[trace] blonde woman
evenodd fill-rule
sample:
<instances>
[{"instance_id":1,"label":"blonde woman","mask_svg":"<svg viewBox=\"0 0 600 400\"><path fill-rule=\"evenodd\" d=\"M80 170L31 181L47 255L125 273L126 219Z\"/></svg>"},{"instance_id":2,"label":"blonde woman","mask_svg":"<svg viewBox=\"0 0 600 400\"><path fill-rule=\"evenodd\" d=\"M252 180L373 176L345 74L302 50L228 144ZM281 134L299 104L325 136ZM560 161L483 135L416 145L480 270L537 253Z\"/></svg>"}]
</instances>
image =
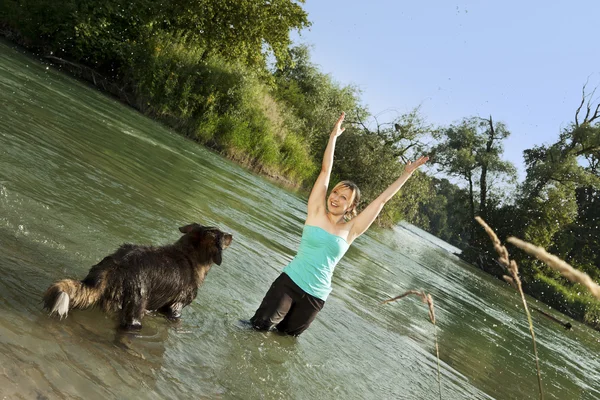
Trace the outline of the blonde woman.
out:
<instances>
[{"instance_id":1,"label":"blonde woman","mask_svg":"<svg viewBox=\"0 0 600 400\"><path fill-rule=\"evenodd\" d=\"M416 169L427 161L429 157L422 157L413 163L408 162L402 175L363 210L360 214L355 215L360 198L360 191L352 181L344 181L337 183L327 198L327 193L332 167L336 142L345 129L341 127L345 117L343 112L332 131L324 154L321 171L313 187L308 200L307 215L299 249L295 257L283 270L282 274L274 281L256 312L250 321L253 327L260 330L268 330L275 328L282 333L297 336L307 329L323 306L331 290L331 282L334 269L353 241L369 228L387 202L395 195Z\"/></svg>"}]
</instances>

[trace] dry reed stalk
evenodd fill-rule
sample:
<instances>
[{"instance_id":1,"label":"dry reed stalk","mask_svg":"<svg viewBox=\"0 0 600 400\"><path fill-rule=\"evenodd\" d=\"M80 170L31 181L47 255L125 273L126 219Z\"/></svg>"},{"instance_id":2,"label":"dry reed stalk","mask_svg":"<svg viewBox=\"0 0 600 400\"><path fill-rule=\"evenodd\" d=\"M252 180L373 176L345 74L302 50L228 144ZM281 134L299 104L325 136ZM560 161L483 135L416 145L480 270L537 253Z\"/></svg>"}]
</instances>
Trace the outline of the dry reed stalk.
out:
<instances>
[{"instance_id":1,"label":"dry reed stalk","mask_svg":"<svg viewBox=\"0 0 600 400\"><path fill-rule=\"evenodd\" d=\"M508 283L514 288L517 290L518 290L518 288L516 284L513 279L509 276L505 275L503 275L503 279Z\"/></svg>"},{"instance_id":2,"label":"dry reed stalk","mask_svg":"<svg viewBox=\"0 0 600 400\"><path fill-rule=\"evenodd\" d=\"M440 360L439 353L439 349L437 335L437 328L436 323L434 305L432 296L429 294L427 294L427 301L429 308L429 313L430 319L434 326L434 335L436 351L437 361L438 385L440 397L440 400L442 399L441 388Z\"/></svg>"},{"instance_id":3,"label":"dry reed stalk","mask_svg":"<svg viewBox=\"0 0 600 400\"><path fill-rule=\"evenodd\" d=\"M498 261L508 269L512 277L505 276L504 279L514 287L517 289L520 294L527 317L533 344L533 348L536 364L537 373L540 397L543 400L543 391L541 377L541 373L539 365L539 360L532 319L522 287L521 281L518 272L518 266L514 260L510 260L508 252L505 246L503 246L495 233L482 218L476 217L477 222L483 227L492 241L495 249L499 256Z\"/></svg>"},{"instance_id":4,"label":"dry reed stalk","mask_svg":"<svg viewBox=\"0 0 600 400\"><path fill-rule=\"evenodd\" d=\"M436 352L437 360L437 370L438 386L439 390L440 400L442 399L441 384L440 364L439 351L438 341L437 336L437 329L435 315L434 305L432 296L429 294L425 294L424 291L410 290L403 294L384 301L380 304L386 304L397 300L412 294L420 297L423 302L428 304L429 314L430 320L434 326L434 336Z\"/></svg>"},{"instance_id":5,"label":"dry reed stalk","mask_svg":"<svg viewBox=\"0 0 600 400\"><path fill-rule=\"evenodd\" d=\"M420 292L415 290L409 290L403 294L395 297L394 298L383 301L381 304L386 304L397 300L407 296L411 294L421 297L423 300L425 295L424 292Z\"/></svg>"},{"instance_id":6,"label":"dry reed stalk","mask_svg":"<svg viewBox=\"0 0 600 400\"><path fill-rule=\"evenodd\" d=\"M514 237L509 237L506 241L520 248L529 254L534 256L545 263L552 268L560 272L564 276L573 282L578 283L586 287L591 292L593 296L600 300L600 286L593 281L587 274L576 269L561 259L549 253L543 248L531 244Z\"/></svg>"}]
</instances>

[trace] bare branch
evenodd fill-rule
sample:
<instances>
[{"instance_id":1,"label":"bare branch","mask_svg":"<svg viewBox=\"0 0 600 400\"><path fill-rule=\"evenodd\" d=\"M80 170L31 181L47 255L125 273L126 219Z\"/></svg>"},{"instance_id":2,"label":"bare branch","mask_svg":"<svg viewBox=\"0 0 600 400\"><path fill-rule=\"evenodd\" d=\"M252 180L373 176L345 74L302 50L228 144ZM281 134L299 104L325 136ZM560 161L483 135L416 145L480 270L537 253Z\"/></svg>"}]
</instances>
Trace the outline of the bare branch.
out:
<instances>
[{"instance_id":1,"label":"bare branch","mask_svg":"<svg viewBox=\"0 0 600 400\"><path fill-rule=\"evenodd\" d=\"M378 117L374 115L373 118L375 119L377 126L377 133L380 134L380 124L377 118Z\"/></svg>"},{"instance_id":2,"label":"bare branch","mask_svg":"<svg viewBox=\"0 0 600 400\"><path fill-rule=\"evenodd\" d=\"M588 81L583 85L582 92L582 100L579 106L576 111L575 120L575 126L578 127L581 125L589 124L596 120L596 119L600 118L600 101L596 106L592 114L593 105L594 100L594 96L598 87L594 88L594 90L587 96L585 92L589 78L588 76ZM583 108L584 104L586 105L586 114L583 120L580 125L578 118L582 108ZM587 99L587 104L585 103Z\"/></svg>"},{"instance_id":3,"label":"bare branch","mask_svg":"<svg viewBox=\"0 0 600 400\"><path fill-rule=\"evenodd\" d=\"M595 119L600 118L600 103L598 103L596 107L595 111L592 117L588 122L590 123L594 121Z\"/></svg>"},{"instance_id":4,"label":"bare branch","mask_svg":"<svg viewBox=\"0 0 600 400\"><path fill-rule=\"evenodd\" d=\"M402 150L402 153L404 153L410 149L412 147L418 144L422 144L418 142L413 142Z\"/></svg>"},{"instance_id":5,"label":"bare branch","mask_svg":"<svg viewBox=\"0 0 600 400\"><path fill-rule=\"evenodd\" d=\"M363 128L366 132L370 132L370 131L364 123L360 117L360 115L358 109L356 111L358 122ZM352 121L352 123L356 123L354 122Z\"/></svg>"},{"instance_id":6,"label":"bare branch","mask_svg":"<svg viewBox=\"0 0 600 400\"><path fill-rule=\"evenodd\" d=\"M588 154L594 152L600 151L600 146L594 146L592 147L584 148L576 153L577 156L582 156L580 155Z\"/></svg>"},{"instance_id":7,"label":"bare branch","mask_svg":"<svg viewBox=\"0 0 600 400\"><path fill-rule=\"evenodd\" d=\"M587 123L591 123L595 117L596 116L592 116L592 119L589 119L589 116L591 112L591 107L592 100L597 89L597 86L592 92L591 94L587 96L589 100L586 106L587 110L585 119L584 120L583 124ZM598 109L596 109L596 115Z\"/></svg>"},{"instance_id":8,"label":"bare branch","mask_svg":"<svg viewBox=\"0 0 600 400\"><path fill-rule=\"evenodd\" d=\"M586 99L585 93L585 89L587 85L587 80L586 82L583 86L582 91L582 99L581 103L577 109L576 111L575 118L575 123L576 127L579 127L578 117L579 113L585 102L585 97Z\"/></svg>"}]
</instances>

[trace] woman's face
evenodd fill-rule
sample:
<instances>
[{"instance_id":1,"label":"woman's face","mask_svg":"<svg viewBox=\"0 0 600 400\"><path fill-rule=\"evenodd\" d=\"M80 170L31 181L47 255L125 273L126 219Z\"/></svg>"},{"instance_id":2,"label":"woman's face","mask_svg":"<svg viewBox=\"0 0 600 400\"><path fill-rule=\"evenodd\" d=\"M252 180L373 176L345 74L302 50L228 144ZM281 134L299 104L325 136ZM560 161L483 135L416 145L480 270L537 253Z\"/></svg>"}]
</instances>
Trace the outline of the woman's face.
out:
<instances>
[{"instance_id":1,"label":"woman's face","mask_svg":"<svg viewBox=\"0 0 600 400\"><path fill-rule=\"evenodd\" d=\"M353 198L354 194L352 190L348 187L340 186L341 187L334 188L328 198L327 203L327 207L329 212L335 215L344 215L352 206Z\"/></svg>"}]
</instances>

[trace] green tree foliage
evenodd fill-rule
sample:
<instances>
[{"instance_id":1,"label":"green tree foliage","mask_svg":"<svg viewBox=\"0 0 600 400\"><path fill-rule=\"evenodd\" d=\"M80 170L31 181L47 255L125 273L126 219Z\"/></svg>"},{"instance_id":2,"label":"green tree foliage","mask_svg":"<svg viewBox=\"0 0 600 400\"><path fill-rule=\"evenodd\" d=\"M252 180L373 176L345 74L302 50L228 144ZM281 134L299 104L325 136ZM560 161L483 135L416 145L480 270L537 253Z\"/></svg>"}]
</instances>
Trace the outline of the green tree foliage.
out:
<instances>
[{"instance_id":1,"label":"green tree foliage","mask_svg":"<svg viewBox=\"0 0 600 400\"><path fill-rule=\"evenodd\" d=\"M470 230L471 216L469 211L465 204L469 204L469 194L467 190L459 188L457 185L453 184L447 179L431 178L430 184L432 193L434 197L429 201L421 203L421 214L428 218L429 224L421 227L436 236L459 248L466 248L470 239Z\"/></svg>"},{"instance_id":2,"label":"green tree foliage","mask_svg":"<svg viewBox=\"0 0 600 400\"><path fill-rule=\"evenodd\" d=\"M577 209L577 215L572 223L566 224L557 234L553 246L553 253L562 255L562 258L568 262L577 266L597 281L600 281L600 192L599 187L587 186L577 188L575 194Z\"/></svg>"},{"instance_id":3,"label":"green tree foliage","mask_svg":"<svg viewBox=\"0 0 600 400\"><path fill-rule=\"evenodd\" d=\"M528 215L530 222L525 226L520 226L519 233L526 240L549 249L597 278L600 274L598 260L594 255L600 248L594 236L598 231L597 214L595 206L600 188L600 177L598 173L598 161L600 157L600 142L599 105L594 108L588 100L584 117L580 122L582 108L589 97L585 95L585 86L582 101L576 113L575 121L560 134L558 141L550 145L537 146L524 152L527 171L527 176L518 202L522 215ZM541 269L547 276L553 276L553 272L546 269L534 261L527 261L523 263L531 269L531 274Z\"/></svg>"},{"instance_id":4,"label":"green tree foliage","mask_svg":"<svg viewBox=\"0 0 600 400\"><path fill-rule=\"evenodd\" d=\"M67 0L59 3L46 0L8 0L0 6L0 13L4 23L17 30L30 43L46 52L68 56L116 76L123 73L122 69L134 67L132 56L138 52L152 51L153 36L168 33L180 36L186 45L202 48L202 60L215 55L227 60L242 61L245 65L265 69L267 57L272 56L281 64L288 56L287 50L291 43L290 32L310 26L307 15L301 6L304 1L281 0L179 0L164 2L145 0L135 0L124 2L119 0L91 1Z\"/></svg>"},{"instance_id":5,"label":"green tree foliage","mask_svg":"<svg viewBox=\"0 0 600 400\"><path fill-rule=\"evenodd\" d=\"M597 107L595 114L590 115L590 106L588 102L588 112L584 120L579 124L578 117L581 106L576 113L576 121L561 133L557 142L551 145L538 146L524 151L527 174L521 197L521 204L524 209L537 214L533 224L524 231L525 238L537 244L548 247L553 243L552 238L562 227L573 222L577 216L577 210L576 191L580 188L591 187L596 188L600 187L600 177L598 173L597 166L600 155L600 125L596 121L599 116Z\"/></svg>"},{"instance_id":6,"label":"green tree foliage","mask_svg":"<svg viewBox=\"0 0 600 400\"><path fill-rule=\"evenodd\" d=\"M466 182L469 195L468 201L470 213L471 239L475 237L475 216L479 214L487 219L490 197L490 193L493 189L494 179L513 183L517 172L512 164L501 159L503 151L502 140L506 139L510 134L503 123L493 123L492 117L484 119L474 117L465 119L456 125L452 125L437 134L441 142L432 149L433 162L445 173ZM475 195L479 192L479 198Z\"/></svg>"},{"instance_id":7,"label":"green tree foliage","mask_svg":"<svg viewBox=\"0 0 600 400\"><path fill-rule=\"evenodd\" d=\"M524 151L527 175L524 190L524 197L535 199L544 197L546 191L553 187L564 185L572 188L581 185L598 183L597 160L600 149L600 130L598 126L594 127L586 124L582 126L573 125L564 131L557 142L548 146L544 145L535 147ZM589 163L587 169L581 166L587 159Z\"/></svg>"},{"instance_id":8,"label":"green tree foliage","mask_svg":"<svg viewBox=\"0 0 600 400\"><path fill-rule=\"evenodd\" d=\"M341 111L345 111L350 118L357 114L364 118L368 113L359 106L359 92L354 86L342 86L333 80L331 76L323 73L310 60L309 48L305 46L290 48L288 61L274 71L274 94L297 118L297 123L295 127L307 140L316 163L320 165L323 152L326 146L333 123L338 118Z\"/></svg>"},{"instance_id":9,"label":"green tree foliage","mask_svg":"<svg viewBox=\"0 0 600 400\"><path fill-rule=\"evenodd\" d=\"M247 65L264 66L268 55L273 55L281 65L288 57L288 49L291 44L289 33L291 29L300 30L310 25L306 13L299 4L305 1L279 0L178 0L165 4L165 10L168 16L162 24L172 31L185 32L191 42L195 42L204 49L203 58L215 54L230 60L244 60Z\"/></svg>"},{"instance_id":10,"label":"green tree foliage","mask_svg":"<svg viewBox=\"0 0 600 400\"><path fill-rule=\"evenodd\" d=\"M140 55L139 65L145 67L132 70L132 79L136 84L135 89L143 109L147 112L169 122L187 135L238 160L268 175L283 177L297 185L313 176L315 168L306 140L294 128L295 118L291 112L277 103L271 94L271 89L260 79L260 75L241 63L232 63L213 55L203 61L203 50L198 48L188 48L178 36L166 35L156 39L155 49L152 53Z\"/></svg>"},{"instance_id":11,"label":"green tree foliage","mask_svg":"<svg viewBox=\"0 0 600 400\"><path fill-rule=\"evenodd\" d=\"M600 277L600 250L597 203L600 199L600 181L597 168L600 157L600 124L598 124L600 104L593 107L588 100L585 115L581 115L584 104L591 96L585 96L585 85L582 100L575 116L575 121L562 132L556 142L550 145L537 146L524 152L527 175L516 202L514 212L517 220L513 225L511 234L522 237L526 240L546 248L575 267L585 272L597 281ZM567 280L538 261L516 252L515 257L525 278L526 288L533 295L573 317L586 322L600 328L600 303L584 293L583 289Z\"/></svg>"}]
</instances>

